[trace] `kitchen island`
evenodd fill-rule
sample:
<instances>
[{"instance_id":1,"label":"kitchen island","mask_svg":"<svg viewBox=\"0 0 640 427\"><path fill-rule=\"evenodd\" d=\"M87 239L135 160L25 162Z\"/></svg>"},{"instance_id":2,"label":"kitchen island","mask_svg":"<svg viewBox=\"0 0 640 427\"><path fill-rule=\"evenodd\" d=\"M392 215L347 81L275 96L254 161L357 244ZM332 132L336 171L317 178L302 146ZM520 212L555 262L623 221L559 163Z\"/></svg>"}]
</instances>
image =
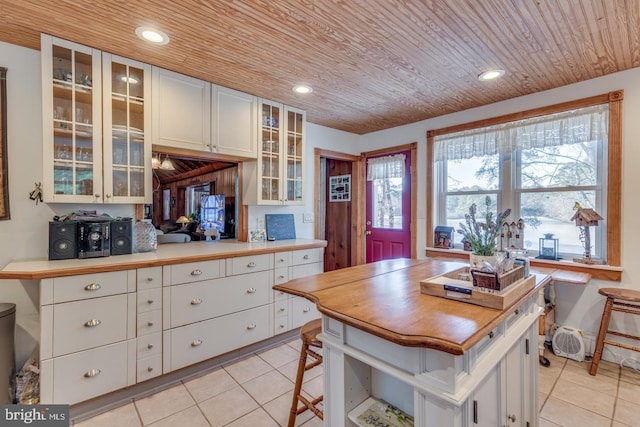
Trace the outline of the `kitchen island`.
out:
<instances>
[{"instance_id":1,"label":"kitchen island","mask_svg":"<svg viewBox=\"0 0 640 427\"><path fill-rule=\"evenodd\" d=\"M464 267L463 263L432 260L401 260L390 260L338 270L274 286L276 290L303 297L315 302L323 320L323 354L325 426L354 426L355 412L361 404L371 398L385 401L414 417L416 426L537 426L538 400L537 368L538 318L542 310L536 303L540 291L552 278L546 275L533 275L527 280L535 280L534 288L504 310L491 309L459 301L421 294L419 281Z\"/></svg>"}]
</instances>

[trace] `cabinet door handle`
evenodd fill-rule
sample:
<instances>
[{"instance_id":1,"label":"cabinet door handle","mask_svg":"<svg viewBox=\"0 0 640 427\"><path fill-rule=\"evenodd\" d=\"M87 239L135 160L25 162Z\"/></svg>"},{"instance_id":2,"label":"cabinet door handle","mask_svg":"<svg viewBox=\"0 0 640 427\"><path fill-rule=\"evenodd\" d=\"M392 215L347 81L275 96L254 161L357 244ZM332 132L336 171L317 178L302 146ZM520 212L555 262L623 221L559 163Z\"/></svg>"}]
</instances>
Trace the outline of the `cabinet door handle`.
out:
<instances>
[{"instance_id":1,"label":"cabinet door handle","mask_svg":"<svg viewBox=\"0 0 640 427\"><path fill-rule=\"evenodd\" d=\"M515 316L519 315L520 311L521 310L517 309L514 311L514 315L517 315Z\"/></svg>"},{"instance_id":2,"label":"cabinet door handle","mask_svg":"<svg viewBox=\"0 0 640 427\"><path fill-rule=\"evenodd\" d=\"M303 310L304 313L310 312L311 310L311 308L307 306L307 308L306 306Z\"/></svg>"},{"instance_id":3,"label":"cabinet door handle","mask_svg":"<svg viewBox=\"0 0 640 427\"><path fill-rule=\"evenodd\" d=\"M196 269L194 270L190 273L192 276L198 276L202 275L202 271L198 269Z\"/></svg>"},{"instance_id":4,"label":"cabinet door handle","mask_svg":"<svg viewBox=\"0 0 640 427\"><path fill-rule=\"evenodd\" d=\"M152 367L148 367L147 370L149 372L151 372L155 369Z\"/></svg>"},{"instance_id":5,"label":"cabinet door handle","mask_svg":"<svg viewBox=\"0 0 640 427\"><path fill-rule=\"evenodd\" d=\"M94 194L94 197L98 199L102 197L101 196L100 194Z\"/></svg>"},{"instance_id":6,"label":"cabinet door handle","mask_svg":"<svg viewBox=\"0 0 640 427\"><path fill-rule=\"evenodd\" d=\"M111 198L111 194L107 193L106 196L107 199Z\"/></svg>"},{"instance_id":7,"label":"cabinet door handle","mask_svg":"<svg viewBox=\"0 0 640 427\"><path fill-rule=\"evenodd\" d=\"M150 299L146 301L148 302L147 303L150 305L154 303L154 300Z\"/></svg>"},{"instance_id":8,"label":"cabinet door handle","mask_svg":"<svg viewBox=\"0 0 640 427\"><path fill-rule=\"evenodd\" d=\"M85 378L91 378L96 376L100 374L101 372L101 370L96 368L86 372L84 375Z\"/></svg>"},{"instance_id":9,"label":"cabinet door handle","mask_svg":"<svg viewBox=\"0 0 640 427\"><path fill-rule=\"evenodd\" d=\"M89 291L96 291L100 289L101 289L101 285L97 283L93 283L86 285L84 288L84 290Z\"/></svg>"},{"instance_id":10,"label":"cabinet door handle","mask_svg":"<svg viewBox=\"0 0 640 427\"><path fill-rule=\"evenodd\" d=\"M516 416L514 415L508 415L507 418L508 420L512 422L512 423L516 421Z\"/></svg>"},{"instance_id":11,"label":"cabinet door handle","mask_svg":"<svg viewBox=\"0 0 640 427\"><path fill-rule=\"evenodd\" d=\"M491 339L494 337L494 333L492 330L488 335L490 340Z\"/></svg>"},{"instance_id":12,"label":"cabinet door handle","mask_svg":"<svg viewBox=\"0 0 640 427\"><path fill-rule=\"evenodd\" d=\"M256 263L255 262L251 262L247 264L247 267L250 268L254 268L256 267Z\"/></svg>"},{"instance_id":13,"label":"cabinet door handle","mask_svg":"<svg viewBox=\"0 0 640 427\"><path fill-rule=\"evenodd\" d=\"M152 344L148 344L147 348L149 349L153 349L154 345Z\"/></svg>"},{"instance_id":14,"label":"cabinet door handle","mask_svg":"<svg viewBox=\"0 0 640 427\"><path fill-rule=\"evenodd\" d=\"M203 345L203 341L199 339L195 339L197 340L194 340L191 344L192 347L196 347L201 345L202 343Z\"/></svg>"},{"instance_id":15,"label":"cabinet door handle","mask_svg":"<svg viewBox=\"0 0 640 427\"><path fill-rule=\"evenodd\" d=\"M307 260L308 258L309 260L309 255L307 254L306 253L303 257L303 259Z\"/></svg>"},{"instance_id":16,"label":"cabinet door handle","mask_svg":"<svg viewBox=\"0 0 640 427\"><path fill-rule=\"evenodd\" d=\"M193 305L200 305L203 301L202 299L198 298L193 298L195 299L191 300L190 304Z\"/></svg>"},{"instance_id":17,"label":"cabinet door handle","mask_svg":"<svg viewBox=\"0 0 640 427\"><path fill-rule=\"evenodd\" d=\"M474 400L473 403L473 423L476 424L478 423L478 404L477 400Z\"/></svg>"},{"instance_id":18,"label":"cabinet door handle","mask_svg":"<svg viewBox=\"0 0 640 427\"><path fill-rule=\"evenodd\" d=\"M84 323L84 326L87 327L95 327L101 324L101 320L97 319L92 319Z\"/></svg>"},{"instance_id":19,"label":"cabinet door handle","mask_svg":"<svg viewBox=\"0 0 640 427\"><path fill-rule=\"evenodd\" d=\"M255 329L258 326L254 323L250 323L252 324L247 325L246 329L249 330Z\"/></svg>"},{"instance_id":20,"label":"cabinet door handle","mask_svg":"<svg viewBox=\"0 0 640 427\"><path fill-rule=\"evenodd\" d=\"M245 291L249 294L253 294L257 292L257 289L253 287L251 288L249 288Z\"/></svg>"},{"instance_id":21,"label":"cabinet door handle","mask_svg":"<svg viewBox=\"0 0 640 427\"><path fill-rule=\"evenodd\" d=\"M149 321L148 323L147 321L147 325L150 327L151 327L155 324L154 323L153 321Z\"/></svg>"}]
</instances>

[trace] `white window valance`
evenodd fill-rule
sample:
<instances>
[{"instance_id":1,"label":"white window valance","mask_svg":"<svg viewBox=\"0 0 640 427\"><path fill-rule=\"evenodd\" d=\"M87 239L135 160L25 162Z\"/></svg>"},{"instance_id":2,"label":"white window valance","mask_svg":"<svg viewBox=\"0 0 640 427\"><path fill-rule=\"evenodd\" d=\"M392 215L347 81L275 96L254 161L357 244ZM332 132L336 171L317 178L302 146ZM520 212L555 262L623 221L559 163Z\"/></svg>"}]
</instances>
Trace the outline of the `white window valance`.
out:
<instances>
[{"instance_id":1,"label":"white window valance","mask_svg":"<svg viewBox=\"0 0 640 427\"><path fill-rule=\"evenodd\" d=\"M406 156L403 154L398 154L396 155L367 159L367 180L370 181L377 179L396 178L405 176L405 160Z\"/></svg>"},{"instance_id":2,"label":"white window valance","mask_svg":"<svg viewBox=\"0 0 640 427\"><path fill-rule=\"evenodd\" d=\"M506 123L449 134L434 137L434 161L453 160L499 154L508 154L514 151L535 148L542 148L591 141L608 141L608 103L595 106Z\"/></svg>"}]
</instances>

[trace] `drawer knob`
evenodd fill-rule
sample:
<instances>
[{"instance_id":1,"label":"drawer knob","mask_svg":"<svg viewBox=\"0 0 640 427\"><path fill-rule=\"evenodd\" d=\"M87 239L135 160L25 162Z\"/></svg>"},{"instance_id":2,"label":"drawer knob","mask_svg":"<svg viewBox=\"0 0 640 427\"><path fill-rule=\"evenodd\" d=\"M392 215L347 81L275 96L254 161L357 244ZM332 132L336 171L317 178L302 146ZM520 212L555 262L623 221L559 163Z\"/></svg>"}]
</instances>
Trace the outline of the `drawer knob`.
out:
<instances>
[{"instance_id":1,"label":"drawer knob","mask_svg":"<svg viewBox=\"0 0 640 427\"><path fill-rule=\"evenodd\" d=\"M258 326L254 323L249 324L246 328L247 330L251 330L256 328Z\"/></svg>"},{"instance_id":2,"label":"drawer knob","mask_svg":"<svg viewBox=\"0 0 640 427\"><path fill-rule=\"evenodd\" d=\"M153 321L149 321L148 323L147 321L147 325L150 327L154 325L154 322Z\"/></svg>"},{"instance_id":3,"label":"drawer knob","mask_svg":"<svg viewBox=\"0 0 640 427\"><path fill-rule=\"evenodd\" d=\"M98 369L93 369L91 370L86 372L84 375L85 378L91 378L96 376L100 374L102 370Z\"/></svg>"},{"instance_id":4,"label":"drawer knob","mask_svg":"<svg viewBox=\"0 0 640 427\"><path fill-rule=\"evenodd\" d=\"M195 306L196 305L200 305L203 301L202 299L198 298L193 298L195 299L191 300L190 304Z\"/></svg>"},{"instance_id":5,"label":"drawer knob","mask_svg":"<svg viewBox=\"0 0 640 427\"><path fill-rule=\"evenodd\" d=\"M95 327L101 324L101 320L97 319L92 319L84 323L84 326L87 327Z\"/></svg>"},{"instance_id":6,"label":"drawer knob","mask_svg":"<svg viewBox=\"0 0 640 427\"><path fill-rule=\"evenodd\" d=\"M96 291L100 289L101 289L101 285L97 283L92 283L87 285L83 288L87 291Z\"/></svg>"},{"instance_id":7,"label":"drawer knob","mask_svg":"<svg viewBox=\"0 0 640 427\"><path fill-rule=\"evenodd\" d=\"M199 339L195 339L197 340L194 340L191 344L192 347L196 347L201 345L202 343L203 345L203 341Z\"/></svg>"},{"instance_id":8,"label":"drawer knob","mask_svg":"<svg viewBox=\"0 0 640 427\"><path fill-rule=\"evenodd\" d=\"M147 348L149 349L153 349L154 345L152 344L148 344Z\"/></svg>"},{"instance_id":9,"label":"drawer knob","mask_svg":"<svg viewBox=\"0 0 640 427\"><path fill-rule=\"evenodd\" d=\"M149 372L151 372L155 369L152 367L148 367L147 370Z\"/></svg>"},{"instance_id":10,"label":"drawer knob","mask_svg":"<svg viewBox=\"0 0 640 427\"><path fill-rule=\"evenodd\" d=\"M281 307L279 310L279 311L284 312L285 310L285 308Z\"/></svg>"},{"instance_id":11,"label":"drawer knob","mask_svg":"<svg viewBox=\"0 0 640 427\"><path fill-rule=\"evenodd\" d=\"M250 268L254 268L256 267L256 263L255 262L251 262L247 264L247 267Z\"/></svg>"},{"instance_id":12,"label":"drawer knob","mask_svg":"<svg viewBox=\"0 0 640 427\"><path fill-rule=\"evenodd\" d=\"M153 281L153 277L149 276L149 278L148 276L146 280L149 282L152 282Z\"/></svg>"},{"instance_id":13,"label":"drawer knob","mask_svg":"<svg viewBox=\"0 0 640 427\"><path fill-rule=\"evenodd\" d=\"M246 293L253 294L257 292L257 289L253 287L246 289Z\"/></svg>"},{"instance_id":14,"label":"drawer knob","mask_svg":"<svg viewBox=\"0 0 640 427\"><path fill-rule=\"evenodd\" d=\"M192 276L198 276L202 275L202 271L198 269L196 269L194 270L190 273Z\"/></svg>"},{"instance_id":15,"label":"drawer knob","mask_svg":"<svg viewBox=\"0 0 640 427\"><path fill-rule=\"evenodd\" d=\"M281 262L285 262L285 259L281 258L277 261Z\"/></svg>"},{"instance_id":16,"label":"drawer knob","mask_svg":"<svg viewBox=\"0 0 640 427\"><path fill-rule=\"evenodd\" d=\"M307 254L306 253L303 257L303 259L307 260L308 258L309 260L309 255Z\"/></svg>"},{"instance_id":17,"label":"drawer knob","mask_svg":"<svg viewBox=\"0 0 640 427\"><path fill-rule=\"evenodd\" d=\"M286 277L284 275L280 275L279 278L279 279L283 279Z\"/></svg>"},{"instance_id":18,"label":"drawer knob","mask_svg":"<svg viewBox=\"0 0 640 427\"><path fill-rule=\"evenodd\" d=\"M307 306L307 308L306 306L303 310L304 313L310 312L311 310L311 308Z\"/></svg>"},{"instance_id":19,"label":"drawer knob","mask_svg":"<svg viewBox=\"0 0 640 427\"><path fill-rule=\"evenodd\" d=\"M150 305L154 303L154 300L150 299L146 301L148 302L147 303Z\"/></svg>"},{"instance_id":20,"label":"drawer knob","mask_svg":"<svg viewBox=\"0 0 640 427\"><path fill-rule=\"evenodd\" d=\"M515 316L519 315L520 311L521 310L517 309L514 311L514 315L517 315Z\"/></svg>"},{"instance_id":21,"label":"drawer knob","mask_svg":"<svg viewBox=\"0 0 640 427\"><path fill-rule=\"evenodd\" d=\"M494 333L492 330L488 335L489 339L492 339L494 337Z\"/></svg>"}]
</instances>

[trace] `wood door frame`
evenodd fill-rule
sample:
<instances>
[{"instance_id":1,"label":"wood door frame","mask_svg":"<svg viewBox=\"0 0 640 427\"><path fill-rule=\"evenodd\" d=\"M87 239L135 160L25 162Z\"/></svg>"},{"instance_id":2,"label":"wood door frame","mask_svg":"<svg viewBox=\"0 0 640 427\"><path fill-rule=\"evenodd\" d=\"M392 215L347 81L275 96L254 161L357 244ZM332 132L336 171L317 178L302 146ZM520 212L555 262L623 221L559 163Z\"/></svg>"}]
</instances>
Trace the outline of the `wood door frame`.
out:
<instances>
[{"instance_id":1,"label":"wood door frame","mask_svg":"<svg viewBox=\"0 0 640 427\"><path fill-rule=\"evenodd\" d=\"M364 217L364 192L365 188L364 183L364 160L361 156L337 152L323 149L314 148L314 159L315 177L314 188L318 189L326 184L320 174L320 164L322 158L351 162L352 166L352 187L351 200L352 204L351 221L351 259L352 265L366 264L365 256L364 235L364 222L360 219ZM320 225L317 219L321 217L318 199L316 196L314 203L314 214L316 219L314 230L314 237L320 240Z\"/></svg>"},{"instance_id":2,"label":"wood door frame","mask_svg":"<svg viewBox=\"0 0 640 427\"><path fill-rule=\"evenodd\" d=\"M411 187L411 202L410 225L411 249L411 259L417 258L417 251L416 247L417 243L417 141L413 143L392 147L366 152L360 153L363 160L362 176L363 186L366 179L366 159L370 157L376 157L382 155L395 153L405 151L410 151L411 155L410 171ZM366 220L366 198L362 197L362 205L359 209L362 213L360 224L364 224Z\"/></svg>"}]
</instances>

